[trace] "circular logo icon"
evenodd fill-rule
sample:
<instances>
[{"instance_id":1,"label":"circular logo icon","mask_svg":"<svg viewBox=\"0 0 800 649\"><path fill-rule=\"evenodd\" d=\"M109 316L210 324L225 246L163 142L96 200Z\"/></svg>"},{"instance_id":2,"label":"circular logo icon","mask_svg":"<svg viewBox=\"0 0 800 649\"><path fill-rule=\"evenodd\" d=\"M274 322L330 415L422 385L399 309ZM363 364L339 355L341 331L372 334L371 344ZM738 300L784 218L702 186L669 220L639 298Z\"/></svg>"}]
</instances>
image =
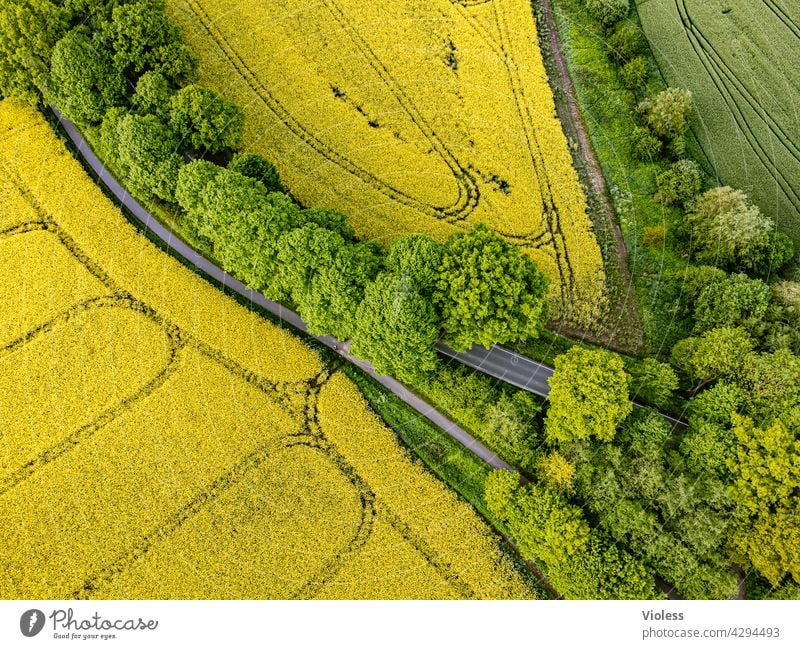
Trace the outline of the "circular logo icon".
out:
<instances>
[{"instance_id":1,"label":"circular logo icon","mask_svg":"<svg viewBox=\"0 0 800 649\"><path fill-rule=\"evenodd\" d=\"M45 615L41 610L35 609L30 609L22 614L20 621L20 629L23 635L27 637L32 637L40 633L44 626L45 622Z\"/></svg>"}]
</instances>

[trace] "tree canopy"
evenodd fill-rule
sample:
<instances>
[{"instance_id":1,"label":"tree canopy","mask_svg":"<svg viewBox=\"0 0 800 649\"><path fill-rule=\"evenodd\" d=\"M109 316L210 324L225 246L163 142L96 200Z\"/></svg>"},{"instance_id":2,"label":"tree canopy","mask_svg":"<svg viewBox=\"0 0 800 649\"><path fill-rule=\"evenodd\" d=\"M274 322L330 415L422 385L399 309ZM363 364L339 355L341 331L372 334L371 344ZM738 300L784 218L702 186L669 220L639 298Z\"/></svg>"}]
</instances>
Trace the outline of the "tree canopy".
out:
<instances>
[{"instance_id":1,"label":"tree canopy","mask_svg":"<svg viewBox=\"0 0 800 649\"><path fill-rule=\"evenodd\" d=\"M487 348L496 343L507 343L537 336L547 315L547 280L530 258L511 246L501 237L482 224L478 224L469 231L453 235L447 242L439 271L439 276L434 295L434 301L441 310L446 342L458 350L467 350L476 342Z\"/></svg>"},{"instance_id":2,"label":"tree canopy","mask_svg":"<svg viewBox=\"0 0 800 649\"><path fill-rule=\"evenodd\" d=\"M545 421L547 437L552 441L561 443L592 438L609 441L615 437L617 427L632 411L629 395L630 378L624 369L622 360L615 354L601 350L588 350L575 347L556 358L554 375L549 379L550 389L550 404Z\"/></svg>"}]
</instances>

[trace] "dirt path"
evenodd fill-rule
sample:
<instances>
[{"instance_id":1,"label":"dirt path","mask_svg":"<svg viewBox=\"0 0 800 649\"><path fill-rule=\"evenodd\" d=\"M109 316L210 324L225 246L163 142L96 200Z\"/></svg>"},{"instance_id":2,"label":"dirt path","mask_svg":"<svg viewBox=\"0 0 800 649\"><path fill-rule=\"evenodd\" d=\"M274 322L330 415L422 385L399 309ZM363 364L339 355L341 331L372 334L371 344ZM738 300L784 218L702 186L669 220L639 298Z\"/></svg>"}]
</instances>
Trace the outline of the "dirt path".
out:
<instances>
[{"instance_id":1,"label":"dirt path","mask_svg":"<svg viewBox=\"0 0 800 649\"><path fill-rule=\"evenodd\" d=\"M615 250L619 265L620 281L624 290L619 311L616 315L616 323L626 322L635 324L631 329L636 339L632 341L637 349L631 351L641 351L644 344L641 319L637 306L635 291L628 265L628 254L622 230L617 222L615 211L610 199L607 184L601 167L592 147L580 110L576 94L562 49L559 35L550 0L540 0L547 29L552 60L558 72L560 85L563 91L569 114L565 116L577 140L580 156L585 163L592 191L598 200L608 227L614 238ZM619 347L611 340L613 336L601 337L599 341L612 347ZM570 334L574 334L587 340L592 340L593 336L570 330Z\"/></svg>"}]
</instances>

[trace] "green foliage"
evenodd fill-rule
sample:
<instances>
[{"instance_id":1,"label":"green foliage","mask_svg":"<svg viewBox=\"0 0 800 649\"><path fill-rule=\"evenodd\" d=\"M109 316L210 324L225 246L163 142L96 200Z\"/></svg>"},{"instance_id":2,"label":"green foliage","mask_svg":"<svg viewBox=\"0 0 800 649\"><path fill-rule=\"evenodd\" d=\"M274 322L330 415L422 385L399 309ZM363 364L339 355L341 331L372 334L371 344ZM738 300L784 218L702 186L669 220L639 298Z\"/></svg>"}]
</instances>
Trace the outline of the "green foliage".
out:
<instances>
[{"instance_id":1,"label":"green foliage","mask_svg":"<svg viewBox=\"0 0 800 649\"><path fill-rule=\"evenodd\" d=\"M741 326L750 329L765 316L771 297L771 291L763 281L750 279L745 274L734 274L721 281L711 283L702 289L695 304L694 315L696 332L701 333L719 327Z\"/></svg>"},{"instance_id":2,"label":"green foliage","mask_svg":"<svg viewBox=\"0 0 800 649\"><path fill-rule=\"evenodd\" d=\"M57 43L52 50L50 75L47 85L47 96L68 118L80 123L96 123L101 121L107 108L119 102L124 95L124 87L116 76L106 55L86 34L79 30L72 30Z\"/></svg>"},{"instance_id":3,"label":"green foliage","mask_svg":"<svg viewBox=\"0 0 800 649\"><path fill-rule=\"evenodd\" d=\"M447 242L433 299L441 311L447 342L456 349L464 352L477 342L487 348L496 343L507 343L537 336L547 315L547 280L531 259L483 224L478 224L469 231L452 235Z\"/></svg>"},{"instance_id":4,"label":"green foliage","mask_svg":"<svg viewBox=\"0 0 800 649\"><path fill-rule=\"evenodd\" d=\"M186 144L195 150L206 150L213 153L230 151L239 147L244 129L244 113L239 106L220 97L215 91L195 85L190 85L183 88L172 97L170 109L170 124Z\"/></svg>"},{"instance_id":5,"label":"green foliage","mask_svg":"<svg viewBox=\"0 0 800 649\"><path fill-rule=\"evenodd\" d=\"M136 86L136 90L132 98L133 107L141 114L149 113L155 115L164 121L168 121L171 101L173 90L164 76L160 72L147 71L139 79Z\"/></svg>"},{"instance_id":6,"label":"green foliage","mask_svg":"<svg viewBox=\"0 0 800 649\"><path fill-rule=\"evenodd\" d=\"M278 171L273 164L260 155L255 153L236 153L232 158L227 167L230 171L234 171L259 181L264 185L269 192L282 192L283 189ZM333 227L328 229L337 229Z\"/></svg>"},{"instance_id":7,"label":"green foliage","mask_svg":"<svg viewBox=\"0 0 800 649\"><path fill-rule=\"evenodd\" d=\"M367 287L364 298L356 311L356 323L351 350L358 357L368 359L379 374L391 375L402 381L416 382L438 366L437 354L434 346L439 334L439 320L430 300L421 294L409 278L392 273L383 273Z\"/></svg>"},{"instance_id":8,"label":"green foliage","mask_svg":"<svg viewBox=\"0 0 800 649\"><path fill-rule=\"evenodd\" d=\"M628 14L630 7L629 0L585 0L586 7L592 16L604 25L608 27L613 25L621 20Z\"/></svg>"},{"instance_id":9,"label":"green foliage","mask_svg":"<svg viewBox=\"0 0 800 649\"><path fill-rule=\"evenodd\" d=\"M663 406L668 403L673 393L679 386L678 378L670 365L658 361L652 358L645 358L631 369L634 397L656 406Z\"/></svg>"},{"instance_id":10,"label":"green foliage","mask_svg":"<svg viewBox=\"0 0 800 649\"><path fill-rule=\"evenodd\" d=\"M178 30L165 16L163 0L135 0L131 2L114 3L110 18L101 22L95 34L98 50L109 52L113 68L117 76L134 84L140 75L147 71L160 72L172 85L179 86L197 79L197 62L183 41Z\"/></svg>"},{"instance_id":11,"label":"green foliage","mask_svg":"<svg viewBox=\"0 0 800 649\"><path fill-rule=\"evenodd\" d=\"M725 598L736 591L736 580L729 574L727 558L722 552L727 535L730 506L723 483L708 473L689 473L681 458L669 450L672 437L669 425L656 414L638 414L627 421L615 444L591 445L584 443L570 448L569 453L576 464L575 484L578 496L584 499L588 508L597 518L600 526L617 542L636 549L657 572L686 596L692 598Z\"/></svg>"},{"instance_id":12,"label":"green foliage","mask_svg":"<svg viewBox=\"0 0 800 649\"><path fill-rule=\"evenodd\" d=\"M554 491L559 491L569 494L574 491L573 480L575 472L575 466L560 453L557 451L551 451L538 462L537 466L538 476L546 487Z\"/></svg>"},{"instance_id":13,"label":"green foliage","mask_svg":"<svg viewBox=\"0 0 800 649\"><path fill-rule=\"evenodd\" d=\"M548 570L548 576L554 587L568 599L602 600L617 599L640 599L647 600L664 598L663 594L656 590L651 570L640 560L593 531L589 543L585 549L570 556L564 563L553 566Z\"/></svg>"},{"instance_id":14,"label":"green foliage","mask_svg":"<svg viewBox=\"0 0 800 649\"><path fill-rule=\"evenodd\" d=\"M665 171L658 175L657 180L658 191L655 196L656 200L666 205L678 204L685 207L689 206L699 194L702 188L703 177L699 165L691 160L683 159L674 163Z\"/></svg>"},{"instance_id":15,"label":"green foliage","mask_svg":"<svg viewBox=\"0 0 800 649\"><path fill-rule=\"evenodd\" d=\"M201 160L191 162L180 169L176 186L175 196L178 203L190 216L204 209L204 203L203 192L208 184L225 170L213 163Z\"/></svg>"},{"instance_id":16,"label":"green foliage","mask_svg":"<svg viewBox=\"0 0 800 649\"><path fill-rule=\"evenodd\" d=\"M639 104L638 110L644 122L652 131L656 135L665 142L670 142L683 136L689 126L688 119L692 104L692 96L689 90L675 88L668 88L652 98L646 99Z\"/></svg>"},{"instance_id":17,"label":"green foliage","mask_svg":"<svg viewBox=\"0 0 800 649\"><path fill-rule=\"evenodd\" d=\"M649 73L647 61L644 57L638 56L623 65L620 71L622 81L625 87L631 90L636 90L640 88L646 83Z\"/></svg>"},{"instance_id":18,"label":"green foliage","mask_svg":"<svg viewBox=\"0 0 800 649\"><path fill-rule=\"evenodd\" d=\"M607 43L610 58L619 65L623 65L631 61L636 58L645 51L646 45L646 41L644 36L640 30L635 24L626 21L618 24L609 38Z\"/></svg>"},{"instance_id":19,"label":"green foliage","mask_svg":"<svg viewBox=\"0 0 800 649\"><path fill-rule=\"evenodd\" d=\"M772 220L762 214L759 208L751 203L743 192L727 187L712 188L697 198L687 219L692 231L693 254L698 261L729 269L741 266L754 268L772 256L770 234L774 228Z\"/></svg>"},{"instance_id":20,"label":"green foliage","mask_svg":"<svg viewBox=\"0 0 800 649\"><path fill-rule=\"evenodd\" d=\"M653 134L647 127L638 126L632 129L630 139L633 152L637 159L647 162L654 160L659 156L663 148L663 144L660 139Z\"/></svg>"},{"instance_id":21,"label":"green foliage","mask_svg":"<svg viewBox=\"0 0 800 649\"><path fill-rule=\"evenodd\" d=\"M63 35L68 27L65 13L58 4L49 0L4 0L0 5L0 95L8 97L14 96L33 104L38 103L38 91L47 84L51 53L56 43Z\"/></svg>"},{"instance_id":22,"label":"green foliage","mask_svg":"<svg viewBox=\"0 0 800 649\"><path fill-rule=\"evenodd\" d=\"M387 269L401 276L408 277L418 289L426 295L430 295L433 291L439 278L439 269L441 265L445 250L442 245L427 235L410 235L396 240L389 248L385 262Z\"/></svg>"},{"instance_id":23,"label":"green foliage","mask_svg":"<svg viewBox=\"0 0 800 649\"><path fill-rule=\"evenodd\" d=\"M800 509L797 496L800 491L800 442L796 430L791 430L777 419L769 427L762 429L757 427L750 418L734 415L734 432L737 441L736 458L728 463L733 477L733 496L738 508L740 524L732 538L732 545L739 561L747 561L775 586L779 585L788 573L800 584Z\"/></svg>"},{"instance_id":24,"label":"green foliage","mask_svg":"<svg viewBox=\"0 0 800 649\"><path fill-rule=\"evenodd\" d=\"M696 396L690 403L689 412L693 421L699 420L706 421L724 426L731 426L731 415L735 412L739 411L744 401L744 395L740 387L735 383L721 381Z\"/></svg>"},{"instance_id":25,"label":"green foliage","mask_svg":"<svg viewBox=\"0 0 800 649\"><path fill-rule=\"evenodd\" d=\"M154 196L165 201L173 201L179 171L183 163L182 157L177 153L178 139L173 131L156 117L152 115L142 116L128 114L120 120L117 129L117 134L119 149L119 162L132 191L147 196Z\"/></svg>"},{"instance_id":26,"label":"green foliage","mask_svg":"<svg viewBox=\"0 0 800 649\"><path fill-rule=\"evenodd\" d=\"M499 519L505 521L512 515L515 495L519 485L519 474L510 471L495 469L490 472L486 479L484 487L485 501L490 512Z\"/></svg>"},{"instance_id":27,"label":"green foliage","mask_svg":"<svg viewBox=\"0 0 800 649\"><path fill-rule=\"evenodd\" d=\"M781 349L773 353L752 353L747 356L738 378L738 382L742 389L748 412L761 420L770 421L800 405L800 357L793 354L787 349Z\"/></svg>"},{"instance_id":28,"label":"green foliage","mask_svg":"<svg viewBox=\"0 0 800 649\"><path fill-rule=\"evenodd\" d=\"M335 232L342 236L345 241L356 242L355 232L348 222L347 216L338 210L326 208L307 208L302 211L302 222L315 224L321 227Z\"/></svg>"},{"instance_id":29,"label":"green foliage","mask_svg":"<svg viewBox=\"0 0 800 649\"><path fill-rule=\"evenodd\" d=\"M538 421L542 406L541 400L528 392L517 390L463 366L457 364L441 368L424 382L418 383L415 387L422 396L437 405L439 409L460 423L498 455L514 466L533 473L541 440Z\"/></svg>"},{"instance_id":30,"label":"green foliage","mask_svg":"<svg viewBox=\"0 0 800 649\"><path fill-rule=\"evenodd\" d=\"M707 472L720 478L726 479L728 474L728 463L732 457L734 445L734 437L729 428L711 421L699 420L693 423L681 438L680 449L685 459L688 469L698 474Z\"/></svg>"},{"instance_id":31,"label":"green foliage","mask_svg":"<svg viewBox=\"0 0 800 649\"><path fill-rule=\"evenodd\" d=\"M312 333L333 335L341 341L352 337L355 327L356 310L364 298L366 286L378 272L380 260L374 245L366 243L347 243L339 233L319 227L311 222L282 235L278 242L278 258L281 264L278 278L280 295L288 296L295 305Z\"/></svg>"},{"instance_id":32,"label":"green foliage","mask_svg":"<svg viewBox=\"0 0 800 649\"><path fill-rule=\"evenodd\" d=\"M550 405L546 419L546 435L551 441L562 443L594 437L608 441L614 438L617 426L633 411L629 396L630 378L624 369L622 361L616 354L600 350L587 350L576 347L556 358L554 375L549 380L551 390L549 395Z\"/></svg>"},{"instance_id":33,"label":"green foliage","mask_svg":"<svg viewBox=\"0 0 800 649\"><path fill-rule=\"evenodd\" d=\"M723 327L711 330L696 338L689 338L679 342L673 348L671 356L674 364L685 371L693 381L699 381L703 384L716 379L735 377L744 363L747 355L753 348L753 341L745 330L741 328Z\"/></svg>"}]
</instances>

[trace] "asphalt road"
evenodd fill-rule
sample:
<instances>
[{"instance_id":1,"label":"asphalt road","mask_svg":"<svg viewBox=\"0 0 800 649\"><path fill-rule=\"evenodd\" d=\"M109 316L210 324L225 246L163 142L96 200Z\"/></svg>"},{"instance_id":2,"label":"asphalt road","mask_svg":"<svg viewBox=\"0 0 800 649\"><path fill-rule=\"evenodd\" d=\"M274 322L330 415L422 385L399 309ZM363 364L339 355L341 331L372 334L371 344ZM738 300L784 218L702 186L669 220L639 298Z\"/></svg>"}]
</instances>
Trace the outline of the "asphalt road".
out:
<instances>
[{"instance_id":1,"label":"asphalt road","mask_svg":"<svg viewBox=\"0 0 800 649\"><path fill-rule=\"evenodd\" d=\"M489 351L478 344L466 352L456 352L440 342L436 348L443 355L481 372L547 399L550 391L548 380L553 374L553 368L495 344ZM664 413L658 414L670 424L674 432L683 432L687 427L687 422ZM635 408L647 408L642 404L632 401Z\"/></svg>"},{"instance_id":2,"label":"asphalt road","mask_svg":"<svg viewBox=\"0 0 800 649\"><path fill-rule=\"evenodd\" d=\"M361 360L349 353L349 344L343 343L328 335L321 336L308 333L306 324L298 314L246 287L243 283L229 275L176 236L151 215L119 184L93 152L75 125L53 108L54 113L83 158L115 197L144 227L177 254L225 287L235 292L278 317L282 321L309 335L336 352L349 362L363 370L422 415L491 466L500 469L515 470L472 436L394 378L377 375L369 362Z\"/></svg>"}]
</instances>

